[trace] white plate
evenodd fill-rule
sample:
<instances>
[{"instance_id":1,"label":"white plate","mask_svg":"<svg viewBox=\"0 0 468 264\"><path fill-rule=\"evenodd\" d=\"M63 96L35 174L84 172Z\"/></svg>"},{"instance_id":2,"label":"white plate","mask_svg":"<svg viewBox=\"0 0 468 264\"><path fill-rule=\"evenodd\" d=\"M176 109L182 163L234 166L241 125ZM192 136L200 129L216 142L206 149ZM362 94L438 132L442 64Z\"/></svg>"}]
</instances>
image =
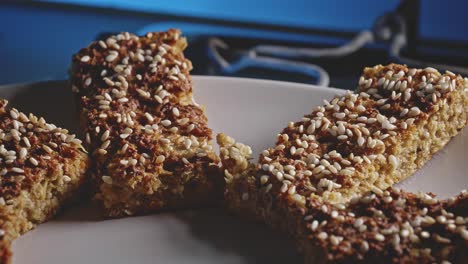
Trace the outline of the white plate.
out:
<instances>
[{"instance_id":1,"label":"white plate","mask_svg":"<svg viewBox=\"0 0 468 264\"><path fill-rule=\"evenodd\" d=\"M247 263L302 263L301 257L296 254L293 246L287 239L258 224L246 223L226 214L220 209L209 209L159 214L113 220L101 220L94 208L83 205L66 212L54 220L39 226L36 230L29 232L14 242L14 264L32 263L63 264L102 263ZM290 83L247 79L194 76L195 95L198 102L206 106L210 125L216 132L224 132L253 147L255 158L260 151L274 143L276 135L290 121L296 120L326 99L343 90ZM454 194L468 186L466 151L468 147L468 136L466 132L456 138L418 173L402 184L404 188L413 191L431 191L444 197ZM50 122L75 130L75 114L71 94L63 81L17 86L0 87L0 96L10 99L12 105L26 112L30 111L43 116Z\"/></svg>"}]
</instances>

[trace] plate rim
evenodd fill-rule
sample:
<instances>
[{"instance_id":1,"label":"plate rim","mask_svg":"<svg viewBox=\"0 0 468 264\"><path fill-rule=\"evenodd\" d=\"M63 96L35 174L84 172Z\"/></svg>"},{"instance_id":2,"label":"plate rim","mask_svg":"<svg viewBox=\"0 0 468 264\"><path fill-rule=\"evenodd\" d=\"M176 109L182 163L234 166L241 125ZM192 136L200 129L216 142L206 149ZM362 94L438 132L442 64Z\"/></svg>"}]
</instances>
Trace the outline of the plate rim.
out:
<instances>
[{"instance_id":1,"label":"plate rim","mask_svg":"<svg viewBox=\"0 0 468 264\"><path fill-rule=\"evenodd\" d=\"M312 84L284 81L266 79L243 77L226 76L206 75L191 75L192 80L196 82L199 81L217 81L240 82L244 82L264 84L270 84L280 86L291 86L296 89L307 90L326 90L333 93L342 93L348 90L353 91L350 89L345 89L333 87L324 86L320 86ZM42 80L31 82L24 82L4 84L0 84L0 90L9 88L13 88L19 86L27 86L43 84L61 82L66 83L69 81L66 79L60 79L56 80ZM196 83L194 83L194 88L196 91Z\"/></svg>"}]
</instances>

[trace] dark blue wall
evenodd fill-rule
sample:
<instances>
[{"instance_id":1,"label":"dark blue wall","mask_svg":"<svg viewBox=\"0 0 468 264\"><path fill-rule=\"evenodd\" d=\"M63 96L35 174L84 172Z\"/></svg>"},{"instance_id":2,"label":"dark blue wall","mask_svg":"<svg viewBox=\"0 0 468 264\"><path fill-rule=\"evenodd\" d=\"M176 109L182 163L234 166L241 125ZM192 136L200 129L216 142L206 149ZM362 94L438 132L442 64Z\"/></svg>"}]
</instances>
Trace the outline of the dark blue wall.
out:
<instances>
[{"instance_id":1,"label":"dark blue wall","mask_svg":"<svg viewBox=\"0 0 468 264\"><path fill-rule=\"evenodd\" d=\"M149 0L126 1L118 0L100 0L96 1L86 0L59 0L54 2L79 4L87 6L114 8L122 10L145 11L151 15L126 14L121 12L103 12L99 9L93 10L41 4L0 4L0 84L64 78L69 64L71 55L94 39L101 32L111 32L128 31L137 32L152 23L168 22L164 25L178 25L173 22L183 23L185 17L207 18L285 26L296 28L312 28L354 32L370 27L376 17L388 10L392 10L398 4L396 0L381 1L369 0L349 1L341 0L317 1L295 0L243 0L231 1L209 0L186 1L178 0L167 1ZM468 17L464 13L467 9L468 1L456 0L446 1L422 1L421 37L468 41ZM155 13L174 15L182 17L174 20ZM450 1L451 8L446 8Z\"/></svg>"}]
</instances>

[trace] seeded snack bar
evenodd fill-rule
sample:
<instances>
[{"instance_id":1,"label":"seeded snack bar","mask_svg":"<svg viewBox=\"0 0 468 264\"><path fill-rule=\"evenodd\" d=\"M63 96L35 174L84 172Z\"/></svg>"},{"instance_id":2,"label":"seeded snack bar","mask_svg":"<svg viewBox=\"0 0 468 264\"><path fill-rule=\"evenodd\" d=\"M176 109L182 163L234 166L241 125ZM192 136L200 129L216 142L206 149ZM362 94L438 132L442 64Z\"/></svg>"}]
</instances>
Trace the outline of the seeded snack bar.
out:
<instances>
[{"instance_id":1,"label":"seeded snack bar","mask_svg":"<svg viewBox=\"0 0 468 264\"><path fill-rule=\"evenodd\" d=\"M433 195L422 193L414 194L390 188L384 191L366 194L360 197L353 198L344 208L339 208L327 202L322 203L317 201L312 201L308 212L305 216L296 211L295 219L303 221L302 237L298 238L299 245L305 254L306 263L319 263L323 262L344 263L364 262L369 263L464 263L468 257L468 195L466 191L451 199L439 201Z\"/></svg>"},{"instance_id":2,"label":"seeded snack bar","mask_svg":"<svg viewBox=\"0 0 468 264\"><path fill-rule=\"evenodd\" d=\"M365 69L358 92L337 97L314 110L311 114L304 116L301 121L290 123L278 137L276 146L262 152L257 166L249 164L246 147L225 136L218 136L218 142L222 148L220 156L225 170L227 186L225 195L228 208L244 216L263 221L272 226L287 232L294 237L301 237L306 223L301 217L296 217L297 210L304 217L313 211L311 203L325 203L344 209L350 200L371 191L380 195L387 188L411 175L429 159L466 125L468 108L468 80L449 72L442 75L430 67L423 70L410 69L402 65L392 64Z\"/></svg>"},{"instance_id":3,"label":"seeded snack bar","mask_svg":"<svg viewBox=\"0 0 468 264\"><path fill-rule=\"evenodd\" d=\"M80 187L84 184L86 179L85 174L88 167L88 157L81 145L81 141L65 129L59 128L32 114L26 115L13 108L7 108L7 101L0 98L0 249L0 263L9 263L11 255L9 247L12 240L27 231L31 230L34 226L51 218L68 200L75 199L79 193Z\"/></svg>"},{"instance_id":4,"label":"seeded snack bar","mask_svg":"<svg viewBox=\"0 0 468 264\"><path fill-rule=\"evenodd\" d=\"M150 33L140 37L127 33L122 33L102 41L94 42L74 55L71 76L72 88L78 98L82 129L85 134L86 142L95 162L95 172L92 180L95 191L95 198L103 207L107 216L114 217L152 212L162 209L204 205L212 203L222 196L222 178L216 174L218 159L211 144L212 132L207 125L207 120L203 108L194 101L192 94L192 85L189 72L192 68L191 62L183 56L183 51L187 45L185 38L180 37L180 31L172 29L166 32Z\"/></svg>"}]
</instances>

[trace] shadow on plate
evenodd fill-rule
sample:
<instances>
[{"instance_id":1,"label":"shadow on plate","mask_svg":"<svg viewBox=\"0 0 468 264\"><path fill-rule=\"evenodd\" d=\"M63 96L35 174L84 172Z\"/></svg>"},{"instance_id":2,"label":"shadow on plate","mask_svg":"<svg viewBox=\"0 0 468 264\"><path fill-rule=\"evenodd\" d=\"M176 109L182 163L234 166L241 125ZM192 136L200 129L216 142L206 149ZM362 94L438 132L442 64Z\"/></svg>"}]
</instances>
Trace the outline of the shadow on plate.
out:
<instances>
[{"instance_id":1,"label":"shadow on plate","mask_svg":"<svg viewBox=\"0 0 468 264\"><path fill-rule=\"evenodd\" d=\"M276 232L264 225L259 223L253 223L245 221L227 213L221 209L212 208L214 209L204 209L197 211L188 211L177 213L176 216L185 223L194 237L210 244L219 250L226 252L232 252L243 257L246 263L302 263L303 259L295 249L293 242L288 238L283 235Z\"/></svg>"},{"instance_id":2,"label":"shadow on plate","mask_svg":"<svg viewBox=\"0 0 468 264\"><path fill-rule=\"evenodd\" d=\"M60 222L93 222L102 221L106 220L102 215L98 207L91 202L88 201L83 203L72 205L69 207L62 210L59 214L53 221Z\"/></svg>"}]
</instances>

